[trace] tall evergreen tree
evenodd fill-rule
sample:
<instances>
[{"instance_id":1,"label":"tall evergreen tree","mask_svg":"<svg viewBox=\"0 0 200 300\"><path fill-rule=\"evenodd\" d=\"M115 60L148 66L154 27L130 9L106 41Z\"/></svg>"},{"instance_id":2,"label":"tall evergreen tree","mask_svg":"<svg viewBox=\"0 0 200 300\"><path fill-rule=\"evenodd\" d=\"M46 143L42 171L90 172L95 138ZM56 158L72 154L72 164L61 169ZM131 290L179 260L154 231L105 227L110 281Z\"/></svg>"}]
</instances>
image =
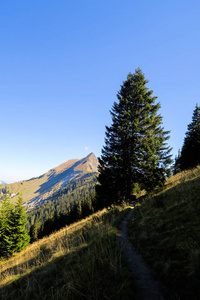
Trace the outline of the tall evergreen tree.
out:
<instances>
[{"instance_id":1,"label":"tall evergreen tree","mask_svg":"<svg viewBox=\"0 0 200 300\"><path fill-rule=\"evenodd\" d=\"M99 183L96 187L97 196L99 201L103 201L102 205L109 205L115 202L120 202L125 199L129 199L134 187L134 184L139 183L141 187L150 190L163 183L169 174L169 167L171 160L170 149L167 144L168 136L169 132L165 131L162 126L162 119L161 115L157 113L160 107L160 103L155 103L157 97L152 96L153 91L148 90L146 86L148 82L139 68L132 74L128 74L127 80L122 83L121 90L117 93L118 102L115 102L110 112L112 117L112 123L110 127L106 126L106 132L105 145L102 150L102 154L99 160L99 174L98 179Z\"/></svg>"},{"instance_id":2,"label":"tall evergreen tree","mask_svg":"<svg viewBox=\"0 0 200 300\"><path fill-rule=\"evenodd\" d=\"M192 168L200 164L200 108L196 103L196 106L194 110L192 118L192 122L188 125L188 127L181 152L176 160L175 164L175 168L174 172L181 171L191 168Z\"/></svg>"},{"instance_id":3,"label":"tall evergreen tree","mask_svg":"<svg viewBox=\"0 0 200 300\"><path fill-rule=\"evenodd\" d=\"M14 227L13 232L14 251L17 252L19 252L26 248L29 243L30 239L30 237L26 228L27 220L27 216L25 212L25 208L23 206L23 200L21 196L21 194L18 198L17 203L16 203L12 218L13 226Z\"/></svg>"}]
</instances>

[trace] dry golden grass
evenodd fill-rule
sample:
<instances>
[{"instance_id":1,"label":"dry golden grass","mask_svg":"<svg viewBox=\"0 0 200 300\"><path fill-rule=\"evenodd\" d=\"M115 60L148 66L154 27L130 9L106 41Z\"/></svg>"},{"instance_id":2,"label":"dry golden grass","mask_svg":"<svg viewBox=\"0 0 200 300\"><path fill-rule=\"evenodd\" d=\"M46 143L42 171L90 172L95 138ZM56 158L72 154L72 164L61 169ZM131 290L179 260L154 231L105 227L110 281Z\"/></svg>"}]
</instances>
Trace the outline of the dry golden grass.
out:
<instances>
[{"instance_id":1,"label":"dry golden grass","mask_svg":"<svg viewBox=\"0 0 200 300\"><path fill-rule=\"evenodd\" d=\"M93 217L89 217L71 225L64 228L51 235L31 244L22 252L16 254L9 259L0 261L0 281L2 285L2 274L5 270L9 270L11 274L8 278L12 278L13 270L19 270L20 274L22 269L24 274L26 274L26 268L28 273L35 268L37 268L37 259L41 252L41 248L47 248L52 251L52 257L62 255L64 250L64 252L72 250L74 248L71 239L76 235L78 236L78 240L82 238L81 231L88 221L96 217L99 218L106 211L104 210L100 211L102 212L96 213ZM4 283L6 283L5 276L3 276L4 280ZM40 261L38 261L38 262L40 266Z\"/></svg>"},{"instance_id":2,"label":"dry golden grass","mask_svg":"<svg viewBox=\"0 0 200 300\"><path fill-rule=\"evenodd\" d=\"M200 222L200 165L198 167L175 175L167 180L165 187L153 195L147 195L141 199L135 210L134 218L129 225L129 234L130 238L149 263L156 271L159 276L165 283L168 287L170 292L170 299L200 299L200 292L199 288L200 284Z\"/></svg>"},{"instance_id":3,"label":"dry golden grass","mask_svg":"<svg viewBox=\"0 0 200 300\"><path fill-rule=\"evenodd\" d=\"M191 180L192 180L200 176L200 165L195 168L188 170L186 170L175 175L169 178L166 182L165 186L165 190L174 186L176 186L181 183Z\"/></svg>"},{"instance_id":4,"label":"dry golden grass","mask_svg":"<svg viewBox=\"0 0 200 300\"><path fill-rule=\"evenodd\" d=\"M0 263L1 274L0 279L1 286L0 291L0 299L95 299L134 299L134 291L130 275L124 266L120 251L116 243L113 227L123 216L126 210L116 208L109 211L104 210L93 215L86 219L65 228L31 245L24 251Z\"/></svg>"}]
</instances>

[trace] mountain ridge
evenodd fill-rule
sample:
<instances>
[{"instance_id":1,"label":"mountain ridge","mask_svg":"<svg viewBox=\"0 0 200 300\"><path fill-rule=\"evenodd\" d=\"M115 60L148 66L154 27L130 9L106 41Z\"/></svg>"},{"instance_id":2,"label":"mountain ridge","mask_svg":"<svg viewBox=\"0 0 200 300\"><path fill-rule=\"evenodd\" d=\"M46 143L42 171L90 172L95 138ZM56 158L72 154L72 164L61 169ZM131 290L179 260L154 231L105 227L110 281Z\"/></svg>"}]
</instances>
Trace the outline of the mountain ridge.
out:
<instances>
[{"instance_id":1,"label":"mountain ridge","mask_svg":"<svg viewBox=\"0 0 200 300\"><path fill-rule=\"evenodd\" d=\"M51 197L55 193L64 188L66 184L70 182L74 182L79 179L89 174L94 177L98 171L98 160L93 152L81 159L71 159L64 163L56 167L51 169L47 172L40 176L19 182L11 184L6 185L10 198L12 198L15 202L20 192L28 209L33 208L37 206L42 202ZM2 185L2 188L0 188L0 197L3 198L3 187L5 190L5 185Z\"/></svg>"}]
</instances>

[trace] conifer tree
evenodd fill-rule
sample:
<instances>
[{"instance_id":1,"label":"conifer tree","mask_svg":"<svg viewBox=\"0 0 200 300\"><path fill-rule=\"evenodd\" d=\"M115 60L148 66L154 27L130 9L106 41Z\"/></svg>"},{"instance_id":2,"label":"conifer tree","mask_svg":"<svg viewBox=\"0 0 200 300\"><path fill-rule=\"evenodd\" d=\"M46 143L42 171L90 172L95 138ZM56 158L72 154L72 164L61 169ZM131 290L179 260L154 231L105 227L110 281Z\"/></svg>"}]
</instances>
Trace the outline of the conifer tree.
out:
<instances>
[{"instance_id":1,"label":"conifer tree","mask_svg":"<svg viewBox=\"0 0 200 300\"><path fill-rule=\"evenodd\" d=\"M200 108L196 103L196 106L194 110L192 118L192 122L188 125L188 130L187 130L182 149L177 158L175 164L175 168L174 172L181 171L191 168L192 168L200 164Z\"/></svg>"},{"instance_id":2,"label":"conifer tree","mask_svg":"<svg viewBox=\"0 0 200 300\"><path fill-rule=\"evenodd\" d=\"M14 225L13 234L14 250L15 252L19 252L26 248L30 241L30 237L26 228L27 220L27 216L25 212L25 208L23 206L23 200L21 195L20 195L15 206L14 212L12 217L13 221L13 227Z\"/></svg>"},{"instance_id":3,"label":"conifer tree","mask_svg":"<svg viewBox=\"0 0 200 300\"><path fill-rule=\"evenodd\" d=\"M148 90L146 86L148 82L139 68L132 74L128 74L127 80L122 83L121 90L117 93L118 102L115 102L110 112L112 117L112 123L110 127L106 126L106 132L105 145L103 146L101 158L99 160L99 174L98 179L99 183L96 187L98 202L102 201L102 205L109 205L115 202L121 203L124 199L129 199L133 191L134 185L139 183L141 187L150 190L163 183L170 172L169 167L171 160L170 149L166 142L169 137L169 132L165 131L162 126L162 119L161 115L157 113L160 107L160 103L155 103L157 97L152 96L153 91Z\"/></svg>"},{"instance_id":4,"label":"conifer tree","mask_svg":"<svg viewBox=\"0 0 200 300\"><path fill-rule=\"evenodd\" d=\"M173 175L174 175L180 172L181 171L180 168L179 164L180 160L181 152L179 148L178 152L178 156L175 156L175 159L173 169Z\"/></svg>"},{"instance_id":5,"label":"conifer tree","mask_svg":"<svg viewBox=\"0 0 200 300\"><path fill-rule=\"evenodd\" d=\"M23 204L22 198L20 196L15 206L11 202L7 194L3 198L1 205L0 218L0 257L7 257L14 253L14 252L18 252L26 248L30 240L29 236L25 227L27 222L27 218L25 214L25 211L22 204Z\"/></svg>"},{"instance_id":6,"label":"conifer tree","mask_svg":"<svg viewBox=\"0 0 200 300\"><path fill-rule=\"evenodd\" d=\"M78 221L81 217L82 213L82 204L80 200L76 206L76 215Z\"/></svg>"},{"instance_id":7,"label":"conifer tree","mask_svg":"<svg viewBox=\"0 0 200 300\"><path fill-rule=\"evenodd\" d=\"M31 242L34 242L38 240L38 236L40 232L41 226L40 222L37 218L35 222L30 228L30 229L29 233L31 238Z\"/></svg>"},{"instance_id":8,"label":"conifer tree","mask_svg":"<svg viewBox=\"0 0 200 300\"><path fill-rule=\"evenodd\" d=\"M13 253L14 242L13 241L13 222L12 218L14 207L11 203L7 194L7 192L3 198L1 205L0 220L0 257L7 257L11 254Z\"/></svg>"}]
</instances>

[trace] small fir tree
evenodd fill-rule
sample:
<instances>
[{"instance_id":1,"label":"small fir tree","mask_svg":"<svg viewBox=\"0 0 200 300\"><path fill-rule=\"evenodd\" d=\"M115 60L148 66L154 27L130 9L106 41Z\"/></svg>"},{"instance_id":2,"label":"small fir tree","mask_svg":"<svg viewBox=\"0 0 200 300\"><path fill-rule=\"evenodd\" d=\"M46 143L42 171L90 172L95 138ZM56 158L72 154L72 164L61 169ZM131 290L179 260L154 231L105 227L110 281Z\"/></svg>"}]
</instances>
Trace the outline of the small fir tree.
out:
<instances>
[{"instance_id":1,"label":"small fir tree","mask_svg":"<svg viewBox=\"0 0 200 300\"><path fill-rule=\"evenodd\" d=\"M163 183L170 172L169 166L171 163L170 149L166 142L169 137L169 132L165 131L162 126L162 118L158 111L161 105L156 102L156 97L152 96L153 91L149 91L146 85L148 82L139 68L133 74L129 74L126 80L121 87L121 89L117 95L118 102L115 102L110 113L112 117L112 124L110 127L106 126L106 132L105 145L102 150L102 154L99 160L99 170L98 183L96 189L98 200L103 205L109 206L114 202L121 202L130 198L136 183L147 190L151 190Z\"/></svg>"},{"instance_id":2,"label":"small fir tree","mask_svg":"<svg viewBox=\"0 0 200 300\"><path fill-rule=\"evenodd\" d=\"M30 237L26 228L27 222L27 216L25 212L25 209L23 205L23 200L21 194L18 198L17 203L16 203L13 215L13 222L14 228L13 232L14 238L14 250L15 252L19 252L25 249L28 245L30 241Z\"/></svg>"},{"instance_id":3,"label":"small fir tree","mask_svg":"<svg viewBox=\"0 0 200 300\"><path fill-rule=\"evenodd\" d=\"M192 168L200 164L200 108L196 103L196 106L194 110L192 118L192 122L188 125L188 130L185 137L183 146L181 152L176 160L175 167L175 172L178 171L182 171L187 169Z\"/></svg>"},{"instance_id":4,"label":"small fir tree","mask_svg":"<svg viewBox=\"0 0 200 300\"><path fill-rule=\"evenodd\" d=\"M7 257L14 253L14 252L18 252L26 248L29 242L29 237L27 231L25 227L27 222L27 218L23 206L23 201L20 196L15 206L11 202L7 194L3 198L1 205L0 218L0 257Z\"/></svg>"},{"instance_id":5,"label":"small fir tree","mask_svg":"<svg viewBox=\"0 0 200 300\"><path fill-rule=\"evenodd\" d=\"M14 243L13 236L14 238L13 232L14 226L12 217L14 209L14 207L11 203L7 193L4 196L1 204L0 221L0 257L7 257L13 253Z\"/></svg>"}]
</instances>

